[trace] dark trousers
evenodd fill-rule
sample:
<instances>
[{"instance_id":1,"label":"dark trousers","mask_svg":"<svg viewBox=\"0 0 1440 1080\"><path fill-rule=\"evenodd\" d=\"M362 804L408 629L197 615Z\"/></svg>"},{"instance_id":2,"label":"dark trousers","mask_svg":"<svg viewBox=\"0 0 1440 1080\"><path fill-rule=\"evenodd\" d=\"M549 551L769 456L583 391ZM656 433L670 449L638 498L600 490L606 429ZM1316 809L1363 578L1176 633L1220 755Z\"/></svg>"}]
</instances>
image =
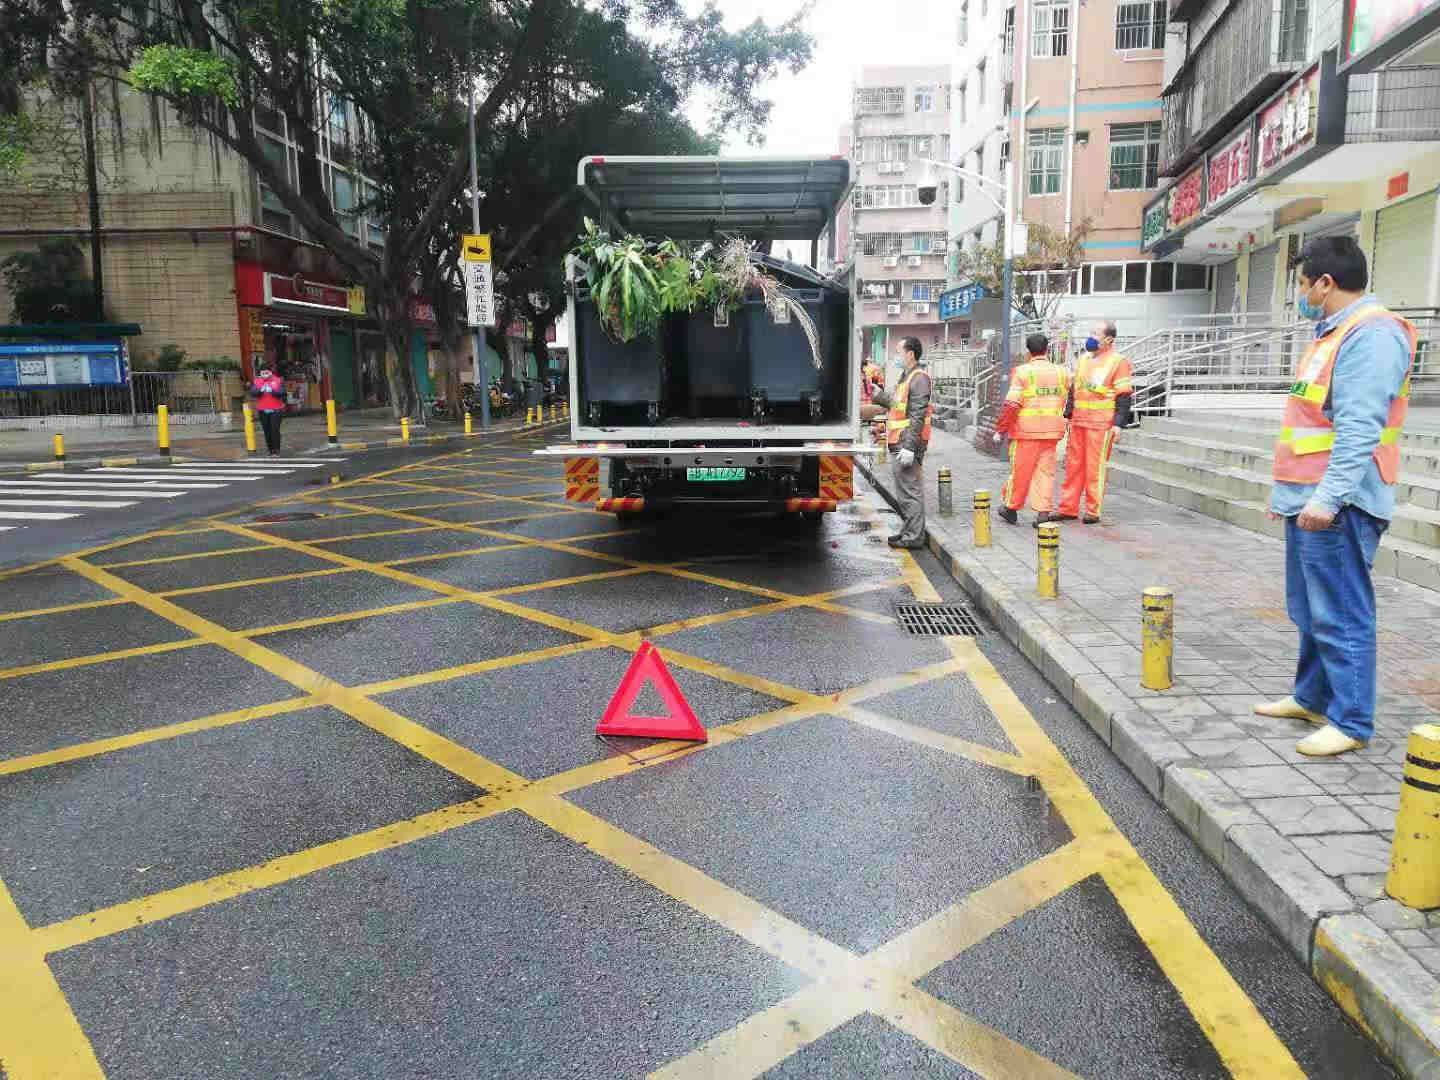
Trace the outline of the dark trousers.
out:
<instances>
[{"instance_id":1,"label":"dark trousers","mask_svg":"<svg viewBox=\"0 0 1440 1080\"><path fill-rule=\"evenodd\" d=\"M270 455L278 455L281 443L280 428L283 413L279 411L260 411L259 416L264 433L267 449Z\"/></svg>"}]
</instances>

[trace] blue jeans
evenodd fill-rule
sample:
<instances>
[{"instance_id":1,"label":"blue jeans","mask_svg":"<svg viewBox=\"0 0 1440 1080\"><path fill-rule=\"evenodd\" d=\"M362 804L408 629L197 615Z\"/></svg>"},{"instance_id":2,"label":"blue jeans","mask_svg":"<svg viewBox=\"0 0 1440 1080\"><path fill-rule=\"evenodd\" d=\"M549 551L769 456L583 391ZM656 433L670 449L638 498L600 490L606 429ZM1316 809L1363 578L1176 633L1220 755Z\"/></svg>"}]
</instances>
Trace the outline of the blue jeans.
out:
<instances>
[{"instance_id":1,"label":"blue jeans","mask_svg":"<svg viewBox=\"0 0 1440 1080\"><path fill-rule=\"evenodd\" d=\"M1352 506L1342 507L1329 529L1314 532L1298 529L1296 516L1286 518L1286 597L1288 614L1301 633L1294 696L1297 702L1311 711L1324 714L1335 727L1355 739L1368 740L1373 736L1376 692L1376 605L1370 570L1380 540L1389 523Z\"/></svg>"}]
</instances>

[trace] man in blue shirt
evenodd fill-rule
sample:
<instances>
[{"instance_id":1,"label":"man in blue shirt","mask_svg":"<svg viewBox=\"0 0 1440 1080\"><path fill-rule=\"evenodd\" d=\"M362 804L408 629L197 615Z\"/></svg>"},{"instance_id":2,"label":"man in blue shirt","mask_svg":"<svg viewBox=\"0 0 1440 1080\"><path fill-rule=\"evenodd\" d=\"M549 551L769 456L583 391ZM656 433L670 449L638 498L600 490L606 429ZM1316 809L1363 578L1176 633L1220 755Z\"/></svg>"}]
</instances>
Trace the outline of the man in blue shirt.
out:
<instances>
[{"instance_id":1,"label":"man in blue shirt","mask_svg":"<svg viewBox=\"0 0 1440 1080\"><path fill-rule=\"evenodd\" d=\"M1362 748L1373 735L1376 688L1376 608L1369 568L1394 510L1400 431L1408 398L1408 376L1415 352L1413 329L1365 292L1369 276L1365 257L1353 237L1312 240L1300 257L1299 314L1318 321L1315 341L1302 359L1286 408L1284 425L1277 447L1270 516L1285 519L1287 611L1301 633L1294 695L1255 707L1259 715L1302 719L1320 727L1297 744L1299 753L1323 758Z\"/></svg>"}]
</instances>

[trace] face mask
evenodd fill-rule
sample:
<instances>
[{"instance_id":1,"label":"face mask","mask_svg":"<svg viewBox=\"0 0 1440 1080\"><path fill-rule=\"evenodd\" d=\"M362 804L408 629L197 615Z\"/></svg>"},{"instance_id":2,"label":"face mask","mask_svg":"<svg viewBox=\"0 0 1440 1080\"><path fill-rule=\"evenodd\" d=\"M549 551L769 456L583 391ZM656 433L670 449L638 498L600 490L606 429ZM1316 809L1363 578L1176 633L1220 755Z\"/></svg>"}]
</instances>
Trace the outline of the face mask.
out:
<instances>
[{"instance_id":1,"label":"face mask","mask_svg":"<svg viewBox=\"0 0 1440 1080\"><path fill-rule=\"evenodd\" d=\"M1100 348L1100 343L1098 339L1090 335L1085 341L1085 349L1091 353L1098 352Z\"/></svg>"},{"instance_id":2,"label":"face mask","mask_svg":"<svg viewBox=\"0 0 1440 1080\"><path fill-rule=\"evenodd\" d=\"M1308 292L1298 297L1297 308L1299 315L1305 319L1315 321L1321 319L1325 313L1323 306L1311 303Z\"/></svg>"}]
</instances>

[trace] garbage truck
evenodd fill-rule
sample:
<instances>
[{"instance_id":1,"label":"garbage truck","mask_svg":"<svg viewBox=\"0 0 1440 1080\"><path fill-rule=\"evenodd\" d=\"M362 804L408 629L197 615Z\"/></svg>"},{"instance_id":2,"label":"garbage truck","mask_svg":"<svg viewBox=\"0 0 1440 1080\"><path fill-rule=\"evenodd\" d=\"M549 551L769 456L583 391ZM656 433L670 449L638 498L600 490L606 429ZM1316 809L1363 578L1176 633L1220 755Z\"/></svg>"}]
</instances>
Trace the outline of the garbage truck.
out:
<instances>
[{"instance_id":1,"label":"garbage truck","mask_svg":"<svg viewBox=\"0 0 1440 1080\"><path fill-rule=\"evenodd\" d=\"M815 271L822 237L835 244L835 214L850 195L850 167L847 158L639 156L588 156L578 163L577 180L588 214L614 235L630 234L687 245L748 242L751 259L778 288L778 294L748 296L731 310L707 307L666 316L653 332L624 341L608 331L587 285L586 267L574 256L567 258L565 319L570 344L570 441L543 447L536 454L565 459L565 500L628 519L686 508L799 515L815 523L853 497L853 458L871 452L860 421L860 323L853 272L831 277ZM766 251L772 241L810 241L811 265L775 258Z\"/></svg>"}]
</instances>

